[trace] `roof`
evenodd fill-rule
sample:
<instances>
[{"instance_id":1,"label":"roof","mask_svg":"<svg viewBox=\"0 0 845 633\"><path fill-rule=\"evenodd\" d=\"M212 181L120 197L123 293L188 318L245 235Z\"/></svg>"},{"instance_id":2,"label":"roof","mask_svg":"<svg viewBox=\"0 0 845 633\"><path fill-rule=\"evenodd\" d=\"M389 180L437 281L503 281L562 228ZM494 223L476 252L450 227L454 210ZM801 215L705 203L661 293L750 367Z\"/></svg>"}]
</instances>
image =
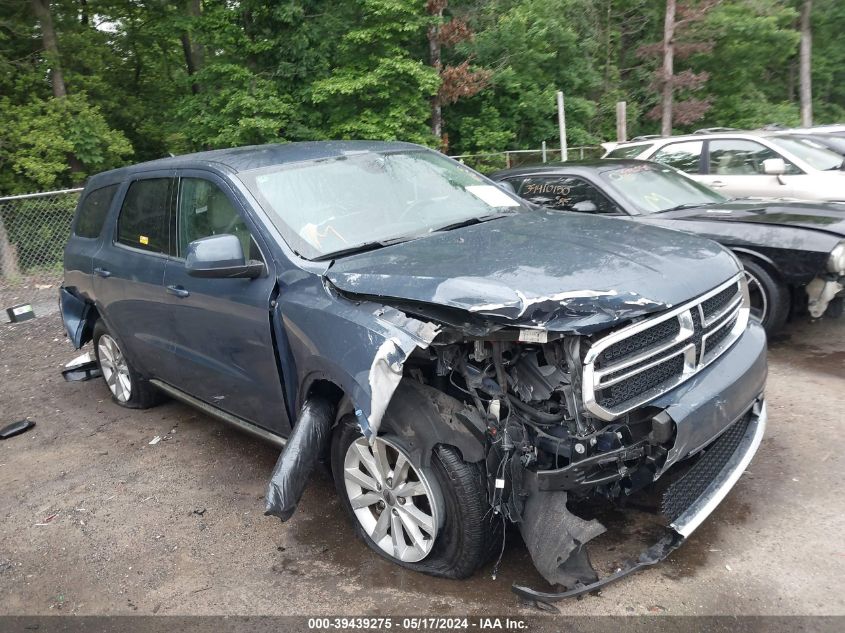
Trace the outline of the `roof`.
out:
<instances>
[{"instance_id":1,"label":"roof","mask_svg":"<svg viewBox=\"0 0 845 633\"><path fill-rule=\"evenodd\" d=\"M336 157L351 153L422 149L422 146L403 142L357 141L320 141L259 145L213 150L158 159L124 167L95 175L91 180L117 181L137 172L167 169L177 169L210 167L219 171L234 173L277 165Z\"/></svg>"},{"instance_id":2,"label":"roof","mask_svg":"<svg viewBox=\"0 0 845 633\"><path fill-rule=\"evenodd\" d=\"M527 165L499 171L488 175L493 179L509 176L525 175L543 172L551 172L565 171L569 173L591 173L612 171L621 167L645 164L653 164L648 161L632 159L597 159L593 160L560 162L551 162Z\"/></svg>"},{"instance_id":3,"label":"roof","mask_svg":"<svg viewBox=\"0 0 845 633\"><path fill-rule=\"evenodd\" d=\"M665 136L657 136L653 138L626 141L617 143L615 148L639 145L652 145L656 143L684 141L701 141L709 138L712 139L746 137L763 137L774 136L782 134L788 131L782 129L772 130L737 130L730 131L710 132L701 131L696 133L681 135Z\"/></svg>"}]
</instances>

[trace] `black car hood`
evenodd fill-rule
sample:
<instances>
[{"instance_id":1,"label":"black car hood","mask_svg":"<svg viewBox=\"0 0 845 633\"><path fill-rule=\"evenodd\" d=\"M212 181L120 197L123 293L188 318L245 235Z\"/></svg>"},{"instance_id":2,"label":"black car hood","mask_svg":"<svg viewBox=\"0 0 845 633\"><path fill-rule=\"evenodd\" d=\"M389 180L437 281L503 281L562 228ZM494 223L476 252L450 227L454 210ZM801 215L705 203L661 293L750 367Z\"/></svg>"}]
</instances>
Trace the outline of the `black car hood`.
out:
<instances>
[{"instance_id":1,"label":"black car hood","mask_svg":"<svg viewBox=\"0 0 845 633\"><path fill-rule=\"evenodd\" d=\"M815 230L845 237L845 204L755 199L740 199L723 203L656 214L652 217L663 219L719 221L783 226Z\"/></svg>"},{"instance_id":2,"label":"black car hood","mask_svg":"<svg viewBox=\"0 0 845 633\"><path fill-rule=\"evenodd\" d=\"M571 213L537 211L509 216L336 260L324 276L342 291L394 304L438 306L471 314L474 320L564 331L588 333L619 321L677 305L710 290L739 272L735 258L715 242L677 231L671 231L622 219L599 218Z\"/></svg>"}]
</instances>

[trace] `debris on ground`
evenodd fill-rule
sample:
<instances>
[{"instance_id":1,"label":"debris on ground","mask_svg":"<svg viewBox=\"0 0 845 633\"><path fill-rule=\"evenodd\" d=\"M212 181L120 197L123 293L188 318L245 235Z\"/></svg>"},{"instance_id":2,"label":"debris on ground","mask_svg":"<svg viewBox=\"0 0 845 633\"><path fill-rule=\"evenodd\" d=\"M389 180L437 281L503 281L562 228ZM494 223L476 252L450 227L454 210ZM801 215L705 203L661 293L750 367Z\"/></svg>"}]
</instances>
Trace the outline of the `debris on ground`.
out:
<instances>
[{"instance_id":1,"label":"debris on ground","mask_svg":"<svg viewBox=\"0 0 845 633\"><path fill-rule=\"evenodd\" d=\"M50 515L42 520L42 521L33 525L37 526L44 526L48 525L57 517L59 513L55 513L51 515Z\"/></svg>"},{"instance_id":2,"label":"debris on ground","mask_svg":"<svg viewBox=\"0 0 845 633\"><path fill-rule=\"evenodd\" d=\"M92 352L90 351L73 359L67 363L62 371L62 375L65 381L72 382L89 380L103 375L96 360Z\"/></svg>"},{"instance_id":3,"label":"debris on ground","mask_svg":"<svg viewBox=\"0 0 845 633\"><path fill-rule=\"evenodd\" d=\"M147 444L151 445L155 445L159 443L162 439L162 437L160 436L156 436Z\"/></svg>"},{"instance_id":4,"label":"debris on ground","mask_svg":"<svg viewBox=\"0 0 845 633\"><path fill-rule=\"evenodd\" d=\"M33 420L24 419L12 423L0 429L0 439L4 440L21 434L33 428L36 424Z\"/></svg>"},{"instance_id":5,"label":"debris on ground","mask_svg":"<svg viewBox=\"0 0 845 633\"><path fill-rule=\"evenodd\" d=\"M35 318L34 310L30 304L19 304L5 309L10 323L17 323Z\"/></svg>"}]
</instances>

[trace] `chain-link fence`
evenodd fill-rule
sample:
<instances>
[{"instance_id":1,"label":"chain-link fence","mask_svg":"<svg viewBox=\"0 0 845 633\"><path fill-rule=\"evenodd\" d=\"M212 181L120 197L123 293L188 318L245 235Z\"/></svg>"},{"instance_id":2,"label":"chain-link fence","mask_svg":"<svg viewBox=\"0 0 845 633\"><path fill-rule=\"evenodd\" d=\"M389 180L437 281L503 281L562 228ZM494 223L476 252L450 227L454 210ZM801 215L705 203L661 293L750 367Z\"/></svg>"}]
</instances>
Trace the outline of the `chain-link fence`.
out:
<instances>
[{"instance_id":1,"label":"chain-link fence","mask_svg":"<svg viewBox=\"0 0 845 633\"><path fill-rule=\"evenodd\" d=\"M53 306L57 300L57 289L62 280L63 262L63 249L69 234L71 222L81 189L64 190L14 196L0 197L0 310L22 303L35 304L37 314L40 306Z\"/></svg>"},{"instance_id":2,"label":"chain-link fence","mask_svg":"<svg viewBox=\"0 0 845 633\"><path fill-rule=\"evenodd\" d=\"M495 171L525 165L537 164L549 162L561 162L561 149L543 147L538 149L518 150L512 150L500 152L455 155L451 157L485 174ZM598 146L577 146L568 148L566 160L571 161L577 160L598 159L603 155L604 149Z\"/></svg>"}]
</instances>

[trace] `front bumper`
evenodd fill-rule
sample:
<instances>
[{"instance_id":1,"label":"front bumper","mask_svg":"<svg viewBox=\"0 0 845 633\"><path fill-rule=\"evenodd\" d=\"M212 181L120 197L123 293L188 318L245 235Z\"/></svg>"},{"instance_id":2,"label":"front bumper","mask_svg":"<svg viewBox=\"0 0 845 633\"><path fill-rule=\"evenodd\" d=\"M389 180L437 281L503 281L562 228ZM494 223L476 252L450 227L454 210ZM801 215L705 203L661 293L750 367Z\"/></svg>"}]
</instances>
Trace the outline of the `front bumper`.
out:
<instances>
[{"instance_id":1,"label":"front bumper","mask_svg":"<svg viewBox=\"0 0 845 633\"><path fill-rule=\"evenodd\" d=\"M836 277L832 275L831 276L817 277L807 285L806 290L808 298L808 311L813 318L819 318L824 315L832 301L838 297L845 295L845 276Z\"/></svg>"},{"instance_id":2,"label":"front bumper","mask_svg":"<svg viewBox=\"0 0 845 633\"><path fill-rule=\"evenodd\" d=\"M745 332L728 351L703 371L682 385L651 402L650 406L661 408L670 416L676 427L675 441L662 468L657 474L656 479L676 463L699 452L749 411L750 407L759 399L764 389L768 373L766 337L764 330L757 322L751 320Z\"/></svg>"},{"instance_id":3,"label":"front bumper","mask_svg":"<svg viewBox=\"0 0 845 633\"><path fill-rule=\"evenodd\" d=\"M661 539L641 554L637 560L630 561L615 573L590 584L579 585L565 592L542 592L523 586L513 585L512 591L526 600L544 603L577 596L591 592L636 572L659 563L684 543L693 532L715 509L737 482L758 450L767 424L767 410L765 401L761 396L747 413L749 419L743 435L736 448L699 497L672 522ZM706 452L702 459L708 458Z\"/></svg>"}]
</instances>

